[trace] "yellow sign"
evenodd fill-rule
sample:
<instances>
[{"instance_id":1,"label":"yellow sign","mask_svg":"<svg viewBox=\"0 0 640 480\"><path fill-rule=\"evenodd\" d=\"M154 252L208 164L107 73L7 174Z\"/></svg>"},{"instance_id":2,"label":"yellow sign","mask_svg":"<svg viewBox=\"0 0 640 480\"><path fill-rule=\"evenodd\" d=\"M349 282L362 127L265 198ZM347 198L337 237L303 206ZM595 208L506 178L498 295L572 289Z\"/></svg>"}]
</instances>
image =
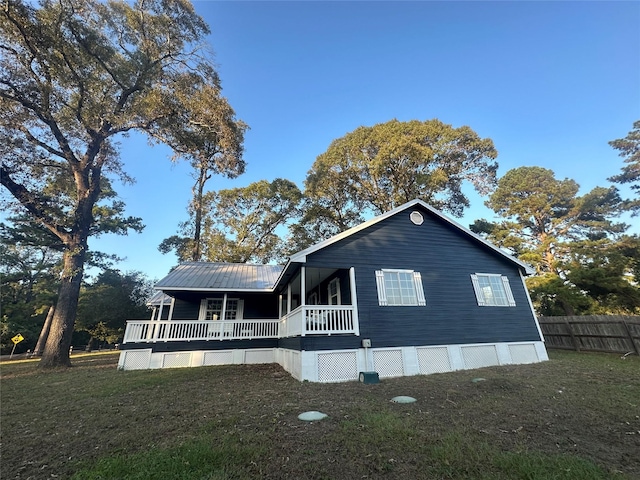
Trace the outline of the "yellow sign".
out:
<instances>
[{"instance_id":1,"label":"yellow sign","mask_svg":"<svg viewBox=\"0 0 640 480\"><path fill-rule=\"evenodd\" d=\"M24 337L20 334L18 334L11 339L14 344L18 344L20 342L24 340Z\"/></svg>"}]
</instances>

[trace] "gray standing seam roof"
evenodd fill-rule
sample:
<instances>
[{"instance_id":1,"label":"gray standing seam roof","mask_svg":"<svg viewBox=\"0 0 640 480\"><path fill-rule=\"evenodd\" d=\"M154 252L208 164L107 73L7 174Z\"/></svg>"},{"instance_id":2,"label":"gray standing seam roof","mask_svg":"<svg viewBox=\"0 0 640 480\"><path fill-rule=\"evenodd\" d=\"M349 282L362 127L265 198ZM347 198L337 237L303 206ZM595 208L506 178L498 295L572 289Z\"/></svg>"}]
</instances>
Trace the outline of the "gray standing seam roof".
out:
<instances>
[{"instance_id":1,"label":"gray standing seam roof","mask_svg":"<svg viewBox=\"0 0 640 480\"><path fill-rule=\"evenodd\" d=\"M278 265L262 265L197 262L186 262L179 265L155 285L156 290L176 290L209 291L213 290L242 291L272 291L283 267Z\"/></svg>"}]
</instances>

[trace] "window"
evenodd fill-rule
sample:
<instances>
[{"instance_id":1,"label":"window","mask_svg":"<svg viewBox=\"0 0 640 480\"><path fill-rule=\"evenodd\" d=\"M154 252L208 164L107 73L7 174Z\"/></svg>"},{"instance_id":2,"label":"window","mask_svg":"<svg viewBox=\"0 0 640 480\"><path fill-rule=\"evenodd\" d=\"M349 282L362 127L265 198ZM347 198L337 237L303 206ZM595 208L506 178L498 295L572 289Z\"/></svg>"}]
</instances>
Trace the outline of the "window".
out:
<instances>
[{"instance_id":1,"label":"window","mask_svg":"<svg viewBox=\"0 0 640 480\"><path fill-rule=\"evenodd\" d=\"M225 298L209 298L202 301L200 313L200 320L221 320L224 312L224 320L231 320L242 319L242 300L238 299Z\"/></svg>"},{"instance_id":2,"label":"window","mask_svg":"<svg viewBox=\"0 0 640 480\"><path fill-rule=\"evenodd\" d=\"M515 306L516 304L510 286L508 277L497 274L472 274L471 278L477 300L478 306Z\"/></svg>"},{"instance_id":3,"label":"window","mask_svg":"<svg viewBox=\"0 0 640 480\"><path fill-rule=\"evenodd\" d=\"M399 270L383 269L376 272L376 277L379 305L384 306L425 306L426 302L420 273L410 270Z\"/></svg>"},{"instance_id":4,"label":"window","mask_svg":"<svg viewBox=\"0 0 640 480\"><path fill-rule=\"evenodd\" d=\"M313 292L309 295L308 300L308 305L318 305L318 296L316 292Z\"/></svg>"},{"instance_id":5,"label":"window","mask_svg":"<svg viewBox=\"0 0 640 480\"><path fill-rule=\"evenodd\" d=\"M424 219L421 213L417 211L413 211L410 215L410 218L412 222L416 225L422 225L424 221Z\"/></svg>"},{"instance_id":6,"label":"window","mask_svg":"<svg viewBox=\"0 0 640 480\"><path fill-rule=\"evenodd\" d=\"M339 278L335 278L331 280L328 286L328 305L341 305L340 287Z\"/></svg>"}]
</instances>

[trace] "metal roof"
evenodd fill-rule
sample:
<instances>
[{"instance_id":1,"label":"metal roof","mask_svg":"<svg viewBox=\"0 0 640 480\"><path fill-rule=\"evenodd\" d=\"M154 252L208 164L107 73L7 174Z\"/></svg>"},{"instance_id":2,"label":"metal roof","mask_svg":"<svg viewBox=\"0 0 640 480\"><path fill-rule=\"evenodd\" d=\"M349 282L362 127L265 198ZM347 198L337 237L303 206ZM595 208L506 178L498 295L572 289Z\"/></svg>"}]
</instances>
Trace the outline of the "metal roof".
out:
<instances>
[{"instance_id":1,"label":"metal roof","mask_svg":"<svg viewBox=\"0 0 640 480\"><path fill-rule=\"evenodd\" d=\"M155 285L156 289L166 291L188 290L193 291L272 291L283 267L278 265L260 265L228 263L192 262L186 262L179 265Z\"/></svg>"},{"instance_id":2,"label":"metal roof","mask_svg":"<svg viewBox=\"0 0 640 480\"><path fill-rule=\"evenodd\" d=\"M161 304L168 305L172 302L172 297L165 294L161 291L156 291L147 302L146 305L151 307L160 306Z\"/></svg>"}]
</instances>

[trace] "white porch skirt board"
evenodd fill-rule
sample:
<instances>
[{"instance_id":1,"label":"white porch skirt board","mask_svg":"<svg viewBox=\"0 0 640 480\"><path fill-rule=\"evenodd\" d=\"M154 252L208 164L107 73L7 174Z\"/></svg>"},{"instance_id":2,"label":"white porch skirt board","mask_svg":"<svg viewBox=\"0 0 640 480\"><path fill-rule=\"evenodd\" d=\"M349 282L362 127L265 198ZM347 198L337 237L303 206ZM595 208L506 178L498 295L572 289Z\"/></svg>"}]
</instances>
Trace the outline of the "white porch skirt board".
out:
<instances>
[{"instance_id":1,"label":"white porch skirt board","mask_svg":"<svg viewBox=\"0 0 640 480\"><path fill-rule=\"evenodd\" d=\"M118 368L125 370L191 367L215 365L278 363L296 379L324 383L357 380L360 371L376 371L381 378L427 374L500 365L536 363L549 360L543 341L531 342L507 342L503 343L397 347L318 351L298 351L279 348L265 349L158 352L154 353L149 349L129 350L121 351Z\"/></svg>"}]
</instances>

